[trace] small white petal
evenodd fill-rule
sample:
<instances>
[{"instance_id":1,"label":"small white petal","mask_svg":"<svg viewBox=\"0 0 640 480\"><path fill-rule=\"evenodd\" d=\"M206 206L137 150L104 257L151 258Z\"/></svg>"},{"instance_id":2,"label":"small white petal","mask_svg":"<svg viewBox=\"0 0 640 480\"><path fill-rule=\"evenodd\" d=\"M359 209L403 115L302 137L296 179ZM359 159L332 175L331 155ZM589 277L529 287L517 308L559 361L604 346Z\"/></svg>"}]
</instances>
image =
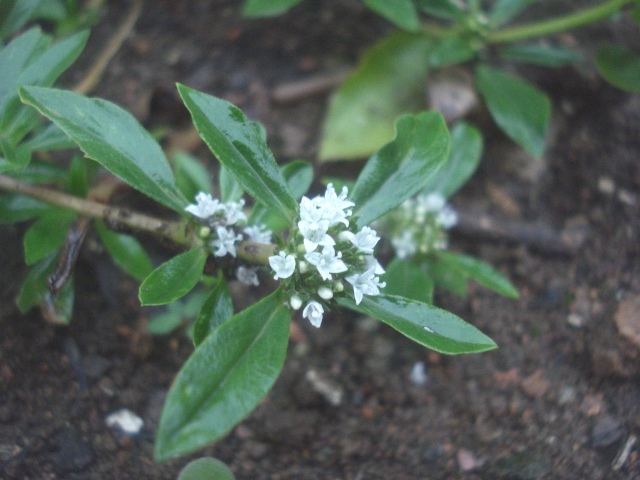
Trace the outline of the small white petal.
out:
<instances>
[{"instance_id":1,"label":"small white petal","mask_svg":"<svg viewBox=\"0 0 640 480\"><path fill-rule=\"evenodd\" d=\"M277 280L281 278L287 278L291 276L294 272L296 263L294 255L286 255L285 251L280 251L278 255L270 256L268 260L269 260L269 264L275 273L274 279Z\"/></svg>"},{"instance_id":2,"label":"small white petal","mask_svg":"<svg viewBox=\"0 0 640 480\"><path fill-rule=\"evenodd\" d=\"M308 318L310 322L314 327L319 328L322 322L324 310L321 304L315 301L310 301L304 309L303 312L303 317Z\"/></svg>"}]
</instances>

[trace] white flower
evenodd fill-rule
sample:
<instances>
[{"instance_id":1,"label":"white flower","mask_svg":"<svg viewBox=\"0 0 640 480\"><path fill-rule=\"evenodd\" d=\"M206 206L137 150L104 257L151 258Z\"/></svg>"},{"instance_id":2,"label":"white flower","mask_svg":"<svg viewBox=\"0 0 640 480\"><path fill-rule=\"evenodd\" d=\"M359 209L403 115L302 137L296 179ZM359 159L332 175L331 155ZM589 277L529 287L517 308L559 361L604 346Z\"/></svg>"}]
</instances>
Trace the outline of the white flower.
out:
<instances>
[{"instance_id":1,"label":"white flower","mask_svg":"<svg viewBox=\"0 0 640 480\"><path fill-rule=\"evenodd\" d=\"M446 201L444 197L439 193L433 193L426 195L420 195L416 198L418 206L417 207L418 211L422 210L428 212L437 212L442 209L445 205Z\"/></svg>"},{"instance_id":2,"label":"white flower","mask_svg":"<svg viewBox=\"0 0 640 480\"><path fill-rule=\"evenodd\" d=\"M375 246L380 239L377 235L375 230L365 226L358 233L354 234L352 232L344 231L341 235L345 237L356 247L359 252L372 254Z\"/></svg>"},{"instance_id":3,"label":"white flower","mask_svg":"<svg viewBox=\"0 0 640 480\"><path fill-rule=\"evenodd\" d=\"M343 187L341 194L337 195L332 183L329 183L326 191L324 197L317 197L314 199L316 204L322 211L322 218L329 220L330 226L341 223L348 227L349 223L346 217L352 215L352 210L345 210L352 207L356 204L346 199L348 192L347 186Z\"/></svg>"},{"instance_id":4,"label":"white flower","mask_svg":"<svg viewBox=\"0 0 640 480\"><path fill-rule=\"evenodd\" d=\"M236 235L233 230L218 226L216 229L216 233L218 238L212 241L211 245L217 249L214 253L215 256L222 257L228 253L235 257L236 255L236 249L235 242L243 239L241 234Z\"/></svg>"},{"instance_id":5,"label":"white flower","mask_svg":"<svg viewBox=\"0 0 640 480\"><path fill-rule=\"evenodd\" d=\"M393 246L396 251L396 254L399 259L404 259L414 255L417 251L418 246L415 240L413 232L406 230L399 236L394 236L391 241Z\"/></svg>"},{"instance_id":6,"label":"white flower","mask_svg":"<svg viewBox=\"0 0 640 480\"><path fill-rule=\"evenodd\" d=\"M267 229L264 225L256 226L258 225L252 225L244 228L243 232L247 235L248 239L256 243L265 244L272 244L272 231Z\"/></svg>"},{"instance_id":7,"label":"white flower","mask_svg":"<svg viewBox=\"0 0 640 480\"><path fill-rule=\"evenodd\" d=\"M286 255L285 251L280 251L278 255L270 256L268 260L269 260L269 264L276 274L275 273L274 279L277 280L280 278L286 278L290 277L293 273L295 269L295 257L292 255Z\"/></svg>"},{"instance_id":8,"label":"white flower","mask_svg":"<svg viewBox=\"0 0 640 480\"><path fill-rule=\"evenodd\" d=\"M214 199L210 194L203 192L199 192L196 196L196 204L189 204L184 210L199 218L206 219L214 215L216 211L222 210L224 208L217 199Z\"/></svg>"},{"instance_id":9,"label":"white flower","mask_svg":"<svg viewBox=\"0 0 640 480\"><path fill-rule=\"evenodd\" d=\"M443 229L447 230L453 227L457 224L458 220L458 216L456 211L452 208L448 206L444 206L441 210L436 217L436 221Z\"/></svg>"},{"instance_id":10,"label":"white flower","mask_svg":"<svg viewBox=\"0 0 640 480\"><path fill-rule=\"evenodd\" d=\"M332 273L339 273L347 271L347 266L341 259L342 254L340 252L336 255L334 248L330 245L323 247L322 253L318 252L310 252L305 254L305 258L310 264L315 265L323 280L328 280L332 279Z\"/></svg>"},{"instance_id":11,"label":"white flower","mask_svg":"<svg viewBox=\"0 0 640 480\"><path fill-rule=\"evenodd\" d=\"M246 222L247 218L243 211L243 207L245 203L244 199L240 199L239 202L226 202L223 206L225 213L225 220L228 225L233 225L239 221Z\"/></svg>"},{"instance_id":12,"label":"white flower","mask_svg":"<svg viewBox=\"0 0 640 480\"><path fill-rule=\"evenodd\" d=\"M357 274L346 277L347 281L352 284L354 291L354 297L357 305L361 302L364 294L369 295L379 295L380 293L379 288L384 288L387 284L384 282L380 282L378 277L375 276L375 267L372 267L361 274Z\"/></svg>"},{"instance_id":13,"label":"white flower","mask_svg":"<svg viewBox=\"0 0 640 480\"><path fill-rule=\"evenodd\" d=\"M239 266L236 271L236 276L239 281L244 284L249 285L258 286L260 282L257 273L257 267L249 268L243 266Z\"/></svg>"},{"instance_id":14,"label":"white flower","mask_svg":"<svg viewBox=\"0 0 640 480\"><path fill-rule=\"evenodd\" d=\"M328 246L336 243L327 233L330 223L328 219L323 219L322 214L322 210L316 206L314 202L306 197L303 197L300 206L300 220L298 223L298 227L304 238L305 251L310 252L316 249L318 245Z\"/></svg>"},{"instance_id":15,"label":"white flower","mask_svg":"<svg viewBox=\"0 0 640 480\"><path fill-rule=\"evenodd\" d=\"M376 258L372 255L368 255L366 256L365 257L365 270L368 270L372 268L374 269L374 274L376 275L380 275L385 273L385 271Z\"/></svg>"},{"instance_id":16,"label":"white flower","mask_svg":"<svg viewBox=\"0 0 640 480\"><path fill-rule=\"evenodd\" d=\"M315 301L310 301L304 309L303 312L303 317L308 318L310 322L314 327L319 328L321 324L323 317L324 310L321 304Z\"/></svg>"}]
</instances>

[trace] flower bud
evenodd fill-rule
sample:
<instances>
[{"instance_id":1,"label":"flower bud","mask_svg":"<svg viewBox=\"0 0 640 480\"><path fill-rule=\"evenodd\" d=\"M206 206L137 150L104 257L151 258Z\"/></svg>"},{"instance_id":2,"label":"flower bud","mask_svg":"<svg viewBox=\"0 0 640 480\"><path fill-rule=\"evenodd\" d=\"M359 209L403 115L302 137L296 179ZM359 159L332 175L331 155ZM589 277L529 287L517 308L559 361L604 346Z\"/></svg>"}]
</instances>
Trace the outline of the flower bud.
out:
<instances>
[{"instance_id":1,"label":"flower bud","mask_svg":"<svg viewBox=\"0 0 640 480\"><path fill-rule=\"evenodd\" d=\"M304 261L300 261L298 265L298 269L301 274L303 274L307 272L308 270L308 263Z\"/></svg>"},{"instance_id":2,"label":"flower bud","mask_svg":"<svg viewBox=\"0 0 640 480\"><path fill-rule=\"evenodd\" d=\"M329 288L325 286L322 286L318 288L317 292L320 298L324 299L325 300L329 300L334 297L333 296L333 291Z\"/></svg>"},{"instance_id":3,"label":"flower bud","mask_svg":"<svg viewBox=\"0 0 640 480\"><path fill-rule=\"evenodd\" d=\"M298 310L301 308L302 304L303 303L301 298L297 295L293 295L290 299L289 301L290 305L293 310Z\"/></svg>"},{"instance_id":4,"label":"flower bud","mask_svg":"<svg viewBox=\"0 0 640 480\"><path fill-rule=\"evenodd\" d=\"M198 234L199 237L203 239L209 237L211 233L211 229L210 228L206 226L202 226L199 231Z\"/></svg>"},{"instance_id":5,"label":"flower bud","mask_svg":"<svg viewBox=\"0 0 640 480\"><path fill-rule=\"evenodd\" d=\"M297 247L297 249L298 253L303 254L307 253L306 252L306 249L304 244L299 244Z\"/></svg>"},{"instance_id":6,"label":"flower bud","mask_svg":"<svg viewBox=\"0 0 640 480\"><path fill-rule=\"evenodd\" d=\"M339 293L343 291L344 291L344 286L342 282L340 281L335 281L333 284L333 291Z\"/></svg>"}]
</instances>

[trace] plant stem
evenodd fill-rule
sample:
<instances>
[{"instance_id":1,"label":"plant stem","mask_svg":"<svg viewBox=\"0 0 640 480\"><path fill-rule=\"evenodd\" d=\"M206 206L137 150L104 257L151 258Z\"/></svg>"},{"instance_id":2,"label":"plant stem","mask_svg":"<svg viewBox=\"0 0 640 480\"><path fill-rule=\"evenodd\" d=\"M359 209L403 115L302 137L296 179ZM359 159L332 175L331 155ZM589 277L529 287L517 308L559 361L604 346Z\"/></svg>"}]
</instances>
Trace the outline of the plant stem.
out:
<instances>
[{"instance_id":1,"label":"plant stem","mask_svg":"<svg viewBox=\"0 0 640 480\"><path fill-rule=\"evenodd\" d=\"M72 210L89 217L103 219L110 227L126 227L138 231L148 232L171 241L179 245L190 246L191 241L185 230L184 223L162 220L132 211L77 197L64 193L37 186L31 185L5 175L0 175L0 188L9 191L24 194L44 201L48 203Z\"/></svg>"},{"instance_id":2,"label":"plant stem","mask_svg":"<svg viewBox=\"0 0 640 480\"><path fill-rule=\"evenodd\" d=\"M195 246L197 241L193 235L189 235L185 223L160 219L128 210L81 198L53 190L28 184L8 176L0 174L0 189L12 192L19 193L65 208L75 211L85 216L104 220L109 227L117 229L124 227L137 231L147 232L188 248ZM272 244L263 244L247 241L239 243L237 250L238 258L250 263L268 265L268 257L273 255L276 246Z\"/></svg>"},{"instance_id":3,"label":"plant stem","mask_svg":"<svg viewBox=\"0 0 640 480\"><path fill-rule=\"evenodd\" d=\"M529 39L543 36L564 31L589 24L607 18L627 4L631 3L634 0L609 0L597 6L548 20L501 30L488 34L487 41L492 44L511 42Z\"/></svg>"}]
</instances>

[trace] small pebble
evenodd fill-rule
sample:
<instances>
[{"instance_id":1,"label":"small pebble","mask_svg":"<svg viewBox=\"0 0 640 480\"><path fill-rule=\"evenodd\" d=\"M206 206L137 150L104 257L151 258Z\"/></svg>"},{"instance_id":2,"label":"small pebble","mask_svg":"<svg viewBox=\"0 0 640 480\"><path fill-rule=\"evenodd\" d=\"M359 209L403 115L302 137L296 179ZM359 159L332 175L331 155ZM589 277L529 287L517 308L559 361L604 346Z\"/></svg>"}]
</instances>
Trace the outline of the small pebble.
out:
<instances>
[{"instance_id":1,"label":"small pebble","mask_svg":"<svg viewBox=\"0 0 640 480\"><path fill-rule=\"evenodd\" d=\"M606 447L621 439L625 433L625 429L619 420L609 415L605 415L597 421L592 430L592 443L594 447Z\"/></svg>"},{"instance_id":2,"label":"small pebble","mask_svg":"<svg viewBox=\"0 0 640 480\"><path fill-rule=\"evenodd\" d=\"M428 381L428 376L426 370L425 364L421 361L416 361L413 366L410 373L409 378L412 384L417 387L422 387L426 385Z\"/></svg>"},{"instance_id":3,"label":"small pebble","mask_svg":"<svg viewBox=\"0 0 640 480\"><path fill-rule=\"evenodd\" d=\"M305 375L305 379L311 384L312 388L326 400L330 404L335 407L341 405L343 398L343 389L327 378L322 378L320 374L314 369L309 369Z\"/></svg>"},{"instance_id":4,"label":"small pebble","mask_svg":"<svg viewBox=\"0 0 640 480\"><path fill-rule=\"evenodd\" d=\"M112 413L106 417L105 422L109 427L118 429L122 432L128 435L135 435L139 433L144 425L144 420L128 409L121 409Z\"/></svg>"}]
</instances>

